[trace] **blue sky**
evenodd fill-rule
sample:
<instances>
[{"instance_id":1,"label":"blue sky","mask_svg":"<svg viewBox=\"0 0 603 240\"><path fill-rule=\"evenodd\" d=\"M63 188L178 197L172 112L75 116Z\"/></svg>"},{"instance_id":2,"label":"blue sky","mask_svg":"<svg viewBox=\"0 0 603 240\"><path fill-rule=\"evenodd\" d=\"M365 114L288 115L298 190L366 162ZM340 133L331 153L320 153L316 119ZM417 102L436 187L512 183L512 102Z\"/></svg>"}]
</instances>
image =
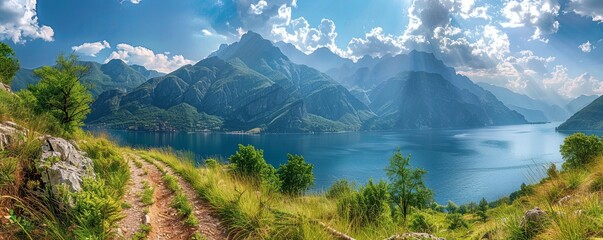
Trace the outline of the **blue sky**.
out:
<instances>
[{"instance_id":1,"label":"blue sky","mask_svg":"<svg viewBox=\"0 0 603 240\"><path fill-rule=\"evenodd\" d=\"M378 0L374 1L344 0L170 0L59 0L47 1L25 0L0 0L0 40L10 44L16 51L24 67L31 68L52 63L57 54L75 52L84 60L103 62L115 58L164 72L169 72L183 65L201 60L222 44L236 41L243 32L253 30L274 41L289 42L308 54L318 47L326 47L343 57L357 59L365 55L380 56L407 52L414 49L432 52L448 64L475 81L489 82L538 98L553 100L572 98L584 94L603 94L603 67L600 60L603 56L603 0L508 0L504 1L468 0Z\"/></svg>"}]
</instances>

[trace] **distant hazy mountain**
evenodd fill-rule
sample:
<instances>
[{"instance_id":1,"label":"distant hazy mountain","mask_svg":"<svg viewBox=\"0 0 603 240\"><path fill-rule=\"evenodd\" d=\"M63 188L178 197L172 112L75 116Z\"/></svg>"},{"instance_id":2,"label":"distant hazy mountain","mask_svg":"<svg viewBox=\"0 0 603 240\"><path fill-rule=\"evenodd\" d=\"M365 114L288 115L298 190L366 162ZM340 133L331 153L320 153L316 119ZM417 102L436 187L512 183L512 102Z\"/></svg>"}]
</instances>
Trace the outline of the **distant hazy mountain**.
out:
<instances>
[{"instance_id":1,"label":"distant hazy mountain","mask_svg":"<svg viewBox=\"0 0 603 240\"><path fill-rule=\"evenodd\" d=\"M158 76L162 74L152 70L148 70L141 66L130 66L121 60L118 59L114 59L105 64L94 62L81 61L80 64L84 65L89 67L89 72L82 77L82 82L91 86L90 90L93 96L99 96L102 92L113 89L130 90L138 86L143 83L148 79L147 76ZM13 81L12 86L13 90L17 91L21 89L26 88L28 84L32 84L36 83L40 80L33 74L33 70L29 69L20 69Z\"/></svg>"},{"instance_id":2,"label":"distant hazy mountain","mask_svg":"<svg viewBox=\"0 0 603 240\"><path fill-rule=\"evenodd\" d=\"M583 95L581 95L567 104L566 107L570 114L574 114L588 105L598 98L600 96L594 95L589 96Z\"/></svg>"},{"instance_id":3,"label":"distant hazy mountain","mask_svg":"<svg viewBox=\"0 0 603 240\"><path fill-rule=\"evenodd\" d=\"M369 97L371 101L370 108L381 117L370 120L365 126L370 129L409 129L442 128L477 127L483 126L525 123L523 116L516 112L510 110L501 103L488 101L489 93L484 90L479 96L466 89L462 89L456 86L439 74L415 71L410 72L403 72L383 82L369 92Z\"/></svg>"},{"instance_id":4,"label":"distant hazy mountain","mask_svg":"<svg viewBox=\"0 0 603 240\"><path fill-rule=\"evenodd\" d=\"M545 122L564 121L571 115L566 110L556 105L550 105L543 101L536 100L522 94L516 93L504 87L500 87L485 83L476 83L481 87L489 91L508 107L520 113L530 122Z\"/></svg>"},{"instance_id":5,"label":"distant hazy mountain","mask_svg":"<svg viewBox=\"0 0 603 240\"><path fill-rule=\"evenodd\" d=\"M274 44L281 50L281 52L285 55L293 62L299 64L303 64L309 66L318 70L326 73L328 70L339 67L346 64L352 64L353 62L349 59L341 57L334 53L326 47L322 47L317 49L313 52L311 54L307 55L299 50L293 45L289 43L278 42Z\"/></svg>"},{"instance_id":6,"label":"distant hazy mountain","mask_svg":"<svg viewBox=\"0 0 603 240\"><path fill-rule=\"evenodd\" d=\"M580 110L571 117L557 128L559 130L603 130L603 97L599 97L588 105Z\"/></svg>"},{"instance_id":7,"label":"distant hazy mountain","mask_svg":"<svg viewBox=\"0 0 603 240\"><path fill-rule=\"evenodd\" d=\"M271 132L335 131L360 129L363 122L375 116L368 107L353 96L349 91L326 75L310 67L293 63L276 47L256 33L250 32L242 36L239 42L222 46L208 58L194 65L187 65L165 76L151 79L129 93L113 91L102 94L92 106L93 111L88 120L92 124L102 124L115 128L147 130L183 130L190 131L208 129L235 130L247 130L258 128Z\"/></svg>"}]
</instances>

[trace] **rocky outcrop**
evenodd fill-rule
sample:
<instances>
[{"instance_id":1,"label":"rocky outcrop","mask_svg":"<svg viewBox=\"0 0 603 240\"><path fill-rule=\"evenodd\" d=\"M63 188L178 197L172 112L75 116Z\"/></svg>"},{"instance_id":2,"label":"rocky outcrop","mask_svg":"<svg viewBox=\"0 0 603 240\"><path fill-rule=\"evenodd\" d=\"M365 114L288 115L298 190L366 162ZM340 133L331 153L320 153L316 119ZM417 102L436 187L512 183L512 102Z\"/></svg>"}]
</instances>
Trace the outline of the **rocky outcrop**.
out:
<instances>
[{"instance_id":1,"label":"rocky outcrop","mask_svg":"<svg viewBox=\"0 0 603 240\"><path fill-rule=\"evenodd\" d=\"M527 211L524 215L521 220L520 225L526 232L534 233L539 232L546 223L547 219L547 215L546 212L537 207Z\"/></svg>"},{"instance_id":2,"label":"rocky outcrop","mask_svg":"<svg viewBox=\"0 0 603 240\"><path fill-rule=\"evenodd\" d=\"M422 233L408 232L410 233L406 233L399 235L395 235L388 238L385 240L419 240L417 239L424 240L445 240L444 238L440 238L436 236L426 233Z\"/></svg>"},{"instance_id":3,"label":"rocky outcrop","mask_svg":"<svg viewBox=\"0 0 603 240\"><path fill-rule=\"evenodd\" d=\"M0 91L6 91L10 93L12 92L11 89L11 87L10 86L0 82Z\"/></svg>"},{"instance_id":4,"label":"rocky outcrop","mask_svg":"<svg viewBox=\"0 0 603 240\"><path fill-rule=\"evenodd\" d=\"M5 122L0 122L0 151L5 149L10 145L16 142L19 137L22 136L26 135L27 131L25 129L13 122L7 121L3 121Z\"/></svg>"},{"instance_id":5,"label":"rocky outcrop","mask_svg":"<svg viewBox=\"0 0 603 240\"><path fill-rule=\"evenodd\" d=\"M38 164L38 168L42 174L42 181L46 184L51 186L55 190L60 186L65 186L70 191L80 191L81 189L83 179L88 178L95 178L92 160L86 156L86 153L81 151L68 141L61 138L47 136L42 139L42 155Z\"/></svg>"}]
</instances>

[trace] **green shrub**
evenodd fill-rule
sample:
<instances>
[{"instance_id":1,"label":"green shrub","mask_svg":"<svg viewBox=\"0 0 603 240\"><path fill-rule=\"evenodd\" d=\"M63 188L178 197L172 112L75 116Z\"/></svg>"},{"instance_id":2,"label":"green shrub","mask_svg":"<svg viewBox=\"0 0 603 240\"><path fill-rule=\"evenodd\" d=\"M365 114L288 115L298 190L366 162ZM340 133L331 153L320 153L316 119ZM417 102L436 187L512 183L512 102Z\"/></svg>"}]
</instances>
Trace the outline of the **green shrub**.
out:
<instances>
[{"instance_id":1,"label":"green shrub","mask_svg":"<svg viewBox=\"0 0 603 240\"><path fill-rule=\"evenodd\" d=\"M551 163L550 167L547 169L547 173L548 177L552 179L557 178L559 173L557 169L556 164L552 163Z\"/></svg>"},{"instance_id":2,"label":"green shrub","mask_svg":"<svg viewBox=\"0 0 603 240\"><path fill-rule=\"evenodd\" d=\"M569 169L576 168L580 168L591 162L595 157L600 156L603 152L603 143L597 136L593 135L588 136L583 133L576 133L567 137L564 142L561 146L560 151L563 158L566 161L563 165L564 168Z\"/></svg>"},{"instance_id":3,"label":"green shrub","mask_svg":"<svg viewBox=\"0 0 603 240\"><path fill-rule=\"evenodd\" d=\"M389 206L389 196L387 183L381 181L375 185L371 179L367 184L358 191L348 197L338 200L338 214L342 217L348 220L355 225L364 226L370 224L378 224L388 218L391 213Z\"/></svg>"},{"instance_id":4,"label":"green shrub","mask_svg":"<svg viewBox=\"0 0 603 240\"><path fill-rule=\"evenodd\" d=\"M274 167L266 162L263 156L263 150L259 149L257 150L251 145L246 146L239 144L237 152L228 158L229 162L234 165L234 173L240 177L248 178L254 183L259 185L268 187L270 189L278 189L280 185L276 176Z\"/></svg>"},{"instance_id":5,"label":"green shrub","mask_svg":"<svg viewBox=\"0 0 603 240\"><path fill-rule=\"evenodd\" d=\"M480 218L481 220L485 222L486 221L488 217L487 215L487 211L489 207L487 200L484 198L482 198L479 203L476 213Z\"/></svg>"},{"instance_id":6,"label":"green shrub","mask_svg":"<svg viewBox=\"0 0 603 240\"><path fill-rule=\"evenodd\" d=\"M422 213L416 213L411 216L411 217L409 225L409 228L414 231L419 232L424 232L429 233L433 232L435 228L433 224L429 221L426 215Z\"/></svg>"},{"instance_id":7,"label":"green shrub","mask_svg":"<svg viewBox=\"0 0 603 240\"><path fill-rule=\"evenodd\" d=\"M126 185L130 177L129 166L119 151L119 148L109 141L105 139L92 139L80 142L80 146L88 155L93 161L95 172L99 178L104 180L105 184L112 190L115 197L120 197L124 195Z\"/></svg>"},{"instance_id":8,"label":"green shrub","mask_svg":"<svg viewBox=\"0 0 603 240\"><path fill-rule=\"evenodd\" d=\"M211 168L215 168L219 166L220 165L218 161L219 160L217 160L213 158L209 158L204 161L206 167Z\"/></svg>"},{"instance_id":9,"label":"green shrub","mask_svg":"<svg viewBox=\"0 0 603 240\"><path fill-rule=\"evenodd\" d=\"M84 179L82 191L72 194L74 208L71 209L73 220L76 224L74 232L77 239L112 239L115 235L114 230L116 229L118 221L124 217L119 213L121 212L120 201L112 196L105 185L103 180Z\"/></svg>"},{"instance_id":10,"label":"green shrub","mask_svg":"<svg viewBox=\"0 0 603 240\"><path fill-rule=\"evenodd\" d=\"M455 213L457 212L459 207L458 208L458 204L457 206L453 201L449 200L446 206L446 211L449 213Z\"/></svg>"},{"instance_id":11,"label":"green shrub","mask_svg":"<svg viewBox=\"0 0 603 240\"><path fill-rule=\"evenodd\" d=\"M281 184L281 192L292 195L301 195L305 191L310 188L314 182L313 165L305 162L303 157L298 155L294 155L288 154L288 159L287 163L280 165L277 171L277 175Z\"/></svg>"},{"instance_id":12,"label":"green shrub","mask_svg":"<svg viewBox=\"0 0 603 240\"><path fill-rule=\"evenodd\" d=\"M342 180L338 180L334 183L331 186L327 191L325 195L327 198L332 199L338 199L343 197L348 196L354 192L355 187L345 179L340 179Z\"/></svg>"},{"instance_id":13,"label":"green shrub","mask_svg":"<svg viewBox=\"0 0 603 240\"><path fill-rule=\"evenodd\" d=\"M446 219L449 223L448 229L453 230L461 228L466 228L469 226L468 225L465 220L464 220L462 215L457 213L452 213L454 214L448 214L446 217Z\"/></svg>"}]
</instances>

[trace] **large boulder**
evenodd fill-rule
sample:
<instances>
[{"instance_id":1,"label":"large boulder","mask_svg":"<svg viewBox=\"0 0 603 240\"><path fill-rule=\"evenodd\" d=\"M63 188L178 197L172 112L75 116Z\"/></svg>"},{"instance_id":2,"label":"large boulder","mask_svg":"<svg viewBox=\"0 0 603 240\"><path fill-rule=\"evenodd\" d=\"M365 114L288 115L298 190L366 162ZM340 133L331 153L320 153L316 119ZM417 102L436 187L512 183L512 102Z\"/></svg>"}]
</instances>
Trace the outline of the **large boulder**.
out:
<instances>
[{"instance_id":1,"label":"large boulder","mask_svg":"<svg viewBox=\"0 0 603 240\"><path fill-rule=\"evenodd\" d=\"M27 130L16 124L12 122L8 121L3 121L5 122L0 122L0 151L4 150L10 145L16 142L19 137L24 136L26 135L27 131Z\"/></svg>"},{"instance_id":2,"label":"large boulder","mask_svg":"<svg viewBox=\"0 0 603 240\"><path fill-rule=\"evenodd\" d=\"M46 184L51 186L54 191L60 186L65 186L70 191L80 191L81 189L83 179L88 178L95 178L93 167L93 163L91 159L87 157L85 152L78 150L73 144L66 140L61 138L47 136L43 138L42 145L42 155L37 167L41 170L42 176L42 181Z\"/></svg>"}]
</instances>

